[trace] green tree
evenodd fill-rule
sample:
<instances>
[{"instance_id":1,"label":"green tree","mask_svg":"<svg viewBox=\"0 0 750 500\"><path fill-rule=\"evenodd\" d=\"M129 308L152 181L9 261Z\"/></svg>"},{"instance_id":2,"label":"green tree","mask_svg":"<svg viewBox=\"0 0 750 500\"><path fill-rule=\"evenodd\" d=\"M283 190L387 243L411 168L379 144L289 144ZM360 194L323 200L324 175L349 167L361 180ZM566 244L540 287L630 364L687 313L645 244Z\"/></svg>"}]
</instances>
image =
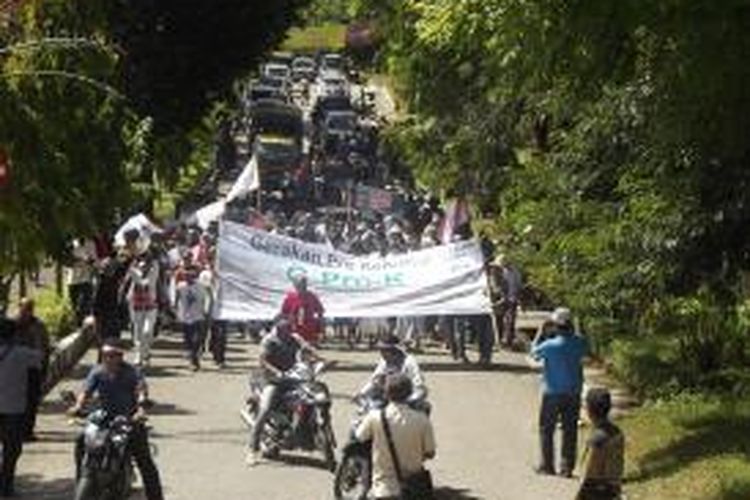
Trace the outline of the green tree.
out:
<instances>
[{"instance_id":1,"label":"green tree","mask_svg":"<svg viewBox=\"0 0 750 500\"><path fill-rule=\"evenodd\" d=\"M376 2L359 0L359 8L376 19L387 36L381 59L409 106L410 118L392 131L393 139L424 182L445 191L467 192L483 212L494 211L496 235L522 264L535 284L545 289L556 302L570 304L601 329L610 324L612 331L645 331L662 329L661 315L675 315L671 300L714 301L730 309L742 301L744 273L748 272L750 240L743 228L750 217L749 169L750 145L745 138L750 102L750 71L743 62L750 53L750 4L744 0L651 2L647 1L528 1L496 0ZM711 336L711 342L731 341L730 336ZM693 368L705 371L707 364L696 361Z\"/></svg>"}]
</instances>

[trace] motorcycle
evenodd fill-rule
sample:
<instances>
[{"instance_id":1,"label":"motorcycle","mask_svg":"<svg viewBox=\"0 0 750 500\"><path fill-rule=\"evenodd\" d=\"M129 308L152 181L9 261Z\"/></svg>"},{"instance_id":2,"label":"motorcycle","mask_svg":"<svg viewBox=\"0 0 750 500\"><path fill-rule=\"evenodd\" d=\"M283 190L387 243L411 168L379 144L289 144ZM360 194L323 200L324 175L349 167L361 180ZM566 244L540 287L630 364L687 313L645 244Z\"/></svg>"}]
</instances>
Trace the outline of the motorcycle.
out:
<instances>
[{"instance_id":1,"label":"motorcycle","mask_svg":"<svg viewBox=\"0 0 750 500\"><path fill-rule=\"evenodd\" d=\"M367 414L375 410L379 410L385 407L387 403L381 389L368 394L356 396L353 401L358 407L352 424L349 442L343 448L340 461L335 471L334 486L334 499L339 500L367 500L371 486L372 470L372 441L358 441L355 436L355 431ZM419 394L409 402L409 406L414 409L423 412L429 416L431 412L431 405L426 399L426 394Z\"/></svg>"},{"instance_id":2,"label":"motorcycle","mask_svg":"<svg viewBox=\"0 0 750 500\"><path fill-rule=\"evenodd\" d=\"M89 414L84 423L83 438L83 454L75 490L74 500L122 500L129 497L134 480L133 463L128 445L133 427L133 422L125 416L113 416L100 409Z\"/></svg>"},{"instance_id":3,"label":"motorcycle","mask_svg":"<svg viewBox=\"0 0 750 500\"><path fill-rule=\"evenodd\" d=\"M331 396L327 384L317 379L329 365L322 362L315 363L299 362L285 374L284 378L279 382L285 389L273 409L262 430L261 437L261 450L264 456L275 458L284 450L323 451L326 468L333 472L336 467L335 452L336 442L331 423ZM260 396L264 386L264 379L254 374L250 379L250 395L240 413L249 430L253 428L259 407Z\"/></svg>"}]
</instances>

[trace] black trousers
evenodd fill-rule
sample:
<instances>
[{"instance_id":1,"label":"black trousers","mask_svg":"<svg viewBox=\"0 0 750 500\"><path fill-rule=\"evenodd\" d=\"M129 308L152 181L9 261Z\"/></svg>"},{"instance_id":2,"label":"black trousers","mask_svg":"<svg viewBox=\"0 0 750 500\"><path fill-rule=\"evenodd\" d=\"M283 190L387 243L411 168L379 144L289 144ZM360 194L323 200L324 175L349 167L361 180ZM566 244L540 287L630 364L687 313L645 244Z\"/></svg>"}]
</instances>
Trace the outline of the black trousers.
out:
<instances>
[{"instance_id":1,"label":"black trousers","mask_svg":"<svg viewBox=\"0 0 750 500\"><path fill-rule=\"evenodd\" d=\"M212 320L210 323L210 329L209 348L212 354L214 362L218 364L223 364L226 358L227 336L227 327L226 322L218 320Z\"/></svg>"},{"instance_id":2,"label":"black trousers","mask_svg":"<svg viewBox=\"0 0 750 500\"><path fill-rule=\"evenodd\" d=\"M93 301L93 285L90 283L79 283L75 284L69 285L68 290L70 299L76 319L76 323L80 325L85 317L92 313Z\"/></svg>"},{"instance_id":3,"label":"black trousers","mask_svg":"<svg viewBox=\"0 0 750 500\"><path fill-rule=\"evenodd\" d=\"M158 470L151 454L148 438L148 432L145 426L141 424L136 424L131 432L129 444L131 453L134 459L141 476L147 500L163 500L163 495L160 477ZM85 474L85 471L80 471L80 464L82 463L84 452L84 436L82 434L78 436L75 447L75 456L77 475L78 478L81 472Z\"/></svg>"},{"instance_id":4,"label":"black trousers","mask_svg":"<svg viewBox=\"0 0 750 500\"><path fill-rule=\"evenodd\" d=\"M542 400L539 423L540 427L541 467L548 471L554 471L554 433L559 420L562 426L562 439L561 470L571 472L575 467L577 452L578 420L580 412L581 402L580 394L545 394Z\"/></svg>"},{"instance_id":5,"label":"black trousers","mask_svg":"<svg viewBox=\"0 0 750 500\"><path fill-rule=\"evenodd\" d=\"M33 368L28 370L27 399L27 406L24 418L24 437L29 438L34 434L39 406L42 398L42 387L45 374L43 370Z\"/></svg>"},{"instance_id":6,"label":"black trousers","mask_svg":"<svg viewBox=\"0 0 750 500\"><path fill-rule=\"evenodd\" d=\"M2 466L0 470L0 495L5 496L10 496L14 491L14 483L16 467L17 462L22 452L24 432L24 414L0 414L0 440L3 449L2 456Z\"/></svg>"}]
</instances>

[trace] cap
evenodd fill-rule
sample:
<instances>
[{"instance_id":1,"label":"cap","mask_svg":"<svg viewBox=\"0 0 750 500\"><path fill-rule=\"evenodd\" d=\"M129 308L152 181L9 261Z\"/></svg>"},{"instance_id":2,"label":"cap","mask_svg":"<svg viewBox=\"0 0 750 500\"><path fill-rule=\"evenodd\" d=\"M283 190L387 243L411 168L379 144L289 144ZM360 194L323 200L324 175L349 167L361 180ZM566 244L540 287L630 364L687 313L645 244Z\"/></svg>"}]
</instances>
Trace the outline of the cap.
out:
<instances>
[{"instance_id":1,"label":"cap","mask_svg":"<svg viewBox=\"0 0 750 500\"><path fill-rule=\"evenodd\" d=\"M571 313L570 309L563 307L559 307L554 310L550 317L551 321L557 325L564 325L568 324L571 320Z\"/></svg>"}]
</instances>

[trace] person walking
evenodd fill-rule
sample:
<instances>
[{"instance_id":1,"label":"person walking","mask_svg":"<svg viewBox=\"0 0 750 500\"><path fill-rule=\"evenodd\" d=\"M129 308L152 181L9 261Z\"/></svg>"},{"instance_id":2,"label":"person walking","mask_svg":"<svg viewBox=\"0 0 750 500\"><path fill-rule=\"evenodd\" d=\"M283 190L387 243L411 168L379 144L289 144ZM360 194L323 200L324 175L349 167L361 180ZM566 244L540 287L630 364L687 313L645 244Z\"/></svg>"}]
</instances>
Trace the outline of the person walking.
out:
<instances>
[{"instance_id":1,"label":"person walking","mask_svg":"<svg viewBox=\"0 0 750 500\"><path fill-rule=\"evenodd\" d=\"M36 351L40 354L40 366L30 368L28 372L27 397L27 407L24 419L24 441L36 441L35 431L38 410L43 394L43 385L46 378L51 350L49 335L44 322L35 315L35 302L29 298L23 298L20 303L19 314L17 321L17 344Z\"/></svg>"},{"instance_id":2,"label":"person walking","mask_svg":"<svg viewBox=\"0 0 750 500\"><path fill-rule=\"evenodd\" d=\"M122 319L119 290L128 271L127 263L115 257L102 259L94 295L93 310L97 332L100 344L109 338L120 338L121 332L125 323Z\"/></svg>"},{"instance_id":3,"label":"person walking","mask_svg":"<svg viewBox=\"0 0 750 500\"><path fill-rule=\"evenodd\" d=\"M586 450L584 454L580 488L575 500L617 500L621 498L621 489L624 466L624 454L625 440L622 431L609 420L609 413L612 405L611 396L608 390L604 388L594 388L587 392L585 400L587 413L593 426L589 437L586 443Z\"/></svg>"},{"instance_id":4,"label":"person walking","mask_svg":"<svg viewBox=\"0 0 750 500\"><path fill-rule=\"evenodd\" d=\"M206 318L209 298L207 290L198 279L198 269L192 269L184 274L184 280L177 284L175 303L177 320L183 330L185 348L193 371L198 371L200 367L200 359L205 338Z\"/></svg>"},{"instance_id":5,"label":"person walking","mask_svg":"<svg viewBox=\"0 0 750 500\"><path fill-rule=\"evenodd\" d=\"M41 363L41 352L22 345L17 344L17 323L6 318L0 318L0 382L0 441L2 448L2 466L0 470L0 496L7 497L15 495L15 478L16 464L22 453L26 421L29 369L40 369Z\"/></svg>"},{"instance_id":6,"label":"person walking","mask_svg":"<svg viewBox=\"0 0 750 500\"><path fill-rule=\"evenodd\" d=\"M411 379L403 374L395 374L386 378L386 396L389 402L384 409L371 411L363 420L355 431L356 439L363 442L372 440L372 485L371 492L374 498L379 499L426 500L432 498L432 488L430 475L424 468L424 461L435 457L436 449L433 427L427 415L409 407L408 402L413 390Z\"/></svg>"},{"instance_id":7,"label":"person walking","mask_svg":"<svg viewBox=\"0 0 750 500\"><path fill-rule=\"evenodd\" d=\"M294 290L288 292L282 304L281 313L291 319L293 332L299 335L306 341L314 345L318 343L321 334L323 330L323 322L324 308L316 294L308 290L308 282L306 276L302 275L296 277L293 282L294 286Z\"/></svg>"},{"instance_id":8,"label":"person walking","mask_svg":"<svg viewBox=\"0 0 750 500\"><path fill-rule=\"evenodd\" d=\"M562 448L560 468L560 475L570 478L576 462L578 422L583 381L583 358L588 354L588 344L584 338L574 333L570 310L566 308L556 308L551 318L555 328L550 339L543 340L539 337L534 340L531 353L534 358L543 362L543 378L542 399L539 419L541 454L541 462L537 470L540 474L555 474L554 459L554 432L559 420L562 425Z\"/></svg>"},{"instance_id":9,"label":"person walking","mask_svg":"<svg viewBox=\"0 0 750 500\"><path fill-rule=\"evenodd\" d=\"M94 290L94 280L96 257L96 248L93 241L85 239L77 239L73 241L72 254L72 263L68 275L68 292L75 316L77 325L80 325L86 317L92 313L92 305Z\"/></svg>"},{"instance_id":10,"label":"person walking","mask_svg":"<svg viewBox=\"0 0 750 500\"><path fill-rule=\"evenodd\" d=\"M128 289L126 296L128 303L134 344L136 349L135 356L135 362L136 366L148 365L150 358L150 351L157 319L158 281L158 264L143 254L138 257L130 268L126 282Z\"/></svg>"}]
</instances>

